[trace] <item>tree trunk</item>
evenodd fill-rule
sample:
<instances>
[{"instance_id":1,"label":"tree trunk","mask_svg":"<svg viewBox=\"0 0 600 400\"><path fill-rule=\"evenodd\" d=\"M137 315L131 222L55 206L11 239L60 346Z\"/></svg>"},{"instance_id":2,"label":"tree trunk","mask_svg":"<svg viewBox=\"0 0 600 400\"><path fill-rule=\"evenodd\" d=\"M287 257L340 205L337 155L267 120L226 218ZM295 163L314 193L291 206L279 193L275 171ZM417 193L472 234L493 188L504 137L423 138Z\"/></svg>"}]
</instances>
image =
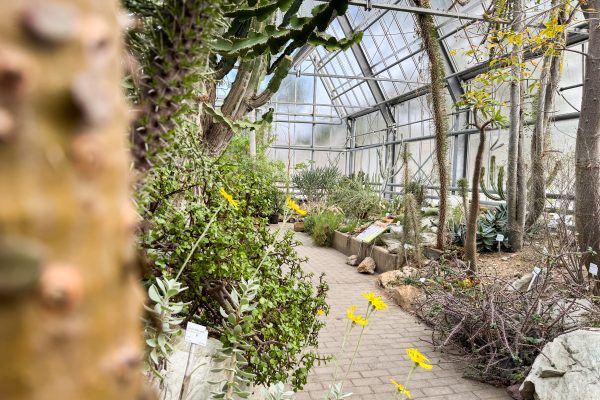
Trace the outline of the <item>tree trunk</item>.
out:
<instances>
[{"instance_id":1,"label":"tree trunk","mask_svg":"<svg viewBox=\"0 0 600 400\"><path fill-rule=\"evenodd\" d=\"M531 182L529 196L529 210L526 223L527 229L534 225L542 214L546 203L546 186L545 184L546 176L543 159L544 149L544 140L545 124L548 122L545 117L545 110L546 96L551 95L548 91L549 88L551 56L545 56L543 59L539 90L536 103L537 113L531 141Z\"/></svg>"},{"instance_id":2,"label":"tree trunk","mask_svg":"<svg viewBox=\"0 0 600 400\"><path fill-rule=\"evenodd\" d=\"M544 162L550 147L551 138L550 131L550 119L554 111L555 100L561 74L561 65L563 58L563 52L559 50L559 54L549 54L544 57L540 82L540 88L537 101L537 112L531 145L531 184L529 196L529 209L525 226L526 230L530 229L540 218L544 210L546 202L546 186L548 185ZM559 32L553 40L555 46L559 47L565 44L565 32ZM564 24L567 17L563 6L556 14L559 23ZM557 6L558 0L552 1L552 8Z\"/></svg>"},{"instance_id":3,"label":"tree trunk","mask_svg":"<svg viewBox=\"0 0 600 400\"><path fill-rule=\"evenodd\" d=\"M511 56L513 61L512 72L512 79L510 89L510 124L508 153L507 204L508 219L507 232L509 241L512 251L518 251L522 248L524 231L524 202L525 196L524 189L525 177L524 179L522 123L521 119L522 109L522 70L521 65L523 57L523 45L514 44ZM523 6L523 0L513 0L513 12L514 24L511 30L516 33L521 33L524 29Z\"/></svg>"},{"instance_id":4,"label":"tree trunk","mask_svg":"<svg viewBox=\"0 0 600 400\"><path fill-rule=\"evenodd\" d=\"M445 99L445 73L440 44L438 40L438 33L432 15L418 14L417 19L425 50L428 56L431 85L431 98L433 118L435 129L436 156L440 188L439 216L437 234L437 248L443 250L445 245L447 222L448 179L449 179L447 154L448 142L447 135L448 131L447 114ZM415 0L415 4L420 7L431 8L430 0Z\"/></svg>"},{"instance_id":5,"label":"tree trunk","mask_svg":"<svg viewBox=\"0 0 600 400\"><path fill-rule=\"evenodd\" d=\"M600 213L600 100L600 80L598 76L600 68L600 0L591 0L582 6L588 20L589 32L588 52L585 62L585 71L581 109L576 141L576 179L575 208L576 230L581 251L586 252L590 248L595 251L595 255L588 254L584 259L584 267L588 268L590 261L600 266L600 227L598 220ZM592 290L595 295L600 295L600 284L590 276Z\"/></svg>"},{"instance_id":6,"label":"tree trunk","mask_svg":"<svg viewBox=\"0 0 600 400\"><path fill-rule=\"evenodd\" d=\"M466 236L464 246L465 258L469 265L470 270L475 274L477 271L477 250L476 246L477 224L479 216L479 198L480 194L479 189L479 185L481 174L481 170L483 163L483 157L486 141L486 125L479 128L479 143L476 155L471 185L472 187L471 201L469 210Z\"/></svg>"},{"instance_id":7,"label":"tree trunk","mask_svg":"<svg viewBox=\"0 0 600 400\"><path fill-rule=\"evenodd\" d=\"M142 399L140 364L143 358L140 321L142 297L133 268L133 237L137 218L129 198L129 159L127 149L128 110L122 93L121 34L118 23L120 9L118 0L29 1L15 0L1 2L0 39L0 352L2 359L0 370L0 400L75 400Z\"/></svg>"}]
</instances>

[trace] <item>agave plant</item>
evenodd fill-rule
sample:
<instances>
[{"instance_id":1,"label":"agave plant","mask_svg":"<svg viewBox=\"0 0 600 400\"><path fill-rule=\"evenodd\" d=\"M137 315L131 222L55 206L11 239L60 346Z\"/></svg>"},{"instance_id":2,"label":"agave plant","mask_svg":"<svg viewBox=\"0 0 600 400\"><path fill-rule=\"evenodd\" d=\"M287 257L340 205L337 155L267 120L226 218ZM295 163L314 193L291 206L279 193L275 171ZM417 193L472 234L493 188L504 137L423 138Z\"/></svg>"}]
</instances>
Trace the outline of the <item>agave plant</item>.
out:
<instances>
[{"instance_id":1,"label":"agave plant","mask_svg":"<svg viewBox=\"0 0 600 400\"><path fill-rule=\"evenodd\" d=\"M477 239L477 246L479 251L496 251L498 248L498 244L496 240L499 234L505 236L502 245L505 249L509 247L506 232L506 227L508 220L506 205L503 204L493 210L489 210L478 220Z\"/></svg>"}]
</instances>

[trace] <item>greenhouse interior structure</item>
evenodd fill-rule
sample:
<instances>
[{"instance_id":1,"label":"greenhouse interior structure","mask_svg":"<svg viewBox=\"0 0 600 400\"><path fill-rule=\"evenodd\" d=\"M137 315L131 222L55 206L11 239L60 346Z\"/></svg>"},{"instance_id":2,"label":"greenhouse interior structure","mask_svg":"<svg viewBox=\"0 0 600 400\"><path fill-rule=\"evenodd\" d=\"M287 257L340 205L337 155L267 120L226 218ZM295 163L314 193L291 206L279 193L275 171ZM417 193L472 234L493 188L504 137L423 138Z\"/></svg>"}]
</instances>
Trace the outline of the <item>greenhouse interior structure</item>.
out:
<instances>
[{"instance_id":1,"label":"greenhouse interior structure","mask_svg":"<svg viewBox=\"0 0 600 400\"><path fill-rule=\"evenodd\" d=\"M600 400L600 0L14 0L0 2L0 201L0 346L4 361L0 369L0 400L334 400L351 399Z\"/></svg>"}]
</instances>

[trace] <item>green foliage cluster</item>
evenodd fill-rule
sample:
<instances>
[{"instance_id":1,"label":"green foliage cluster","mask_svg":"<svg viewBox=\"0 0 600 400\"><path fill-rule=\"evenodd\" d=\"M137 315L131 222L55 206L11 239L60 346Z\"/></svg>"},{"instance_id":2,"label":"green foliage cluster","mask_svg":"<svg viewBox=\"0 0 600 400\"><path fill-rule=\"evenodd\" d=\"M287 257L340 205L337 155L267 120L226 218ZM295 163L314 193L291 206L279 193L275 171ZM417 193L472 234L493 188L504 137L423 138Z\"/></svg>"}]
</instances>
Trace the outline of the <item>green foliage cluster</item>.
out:
<instances>
[{"instance_id":1,"label":"green foliage cluster","mask_svg":"<svg viewBox=\"0 0 600 400\"><path fill-rule=\"evenodd\" d=\"M212 332L221 332L222 317L219 308L231 309L229 290L244 279L254 276L260 288L257 294L257 305L248 319L248 329L252 331L252 345L244 349L244 356L249 362L247 371L255 374L257 384L289 381L294 387L299 388L305 383L309 371L319 356L308 348L316 348L318 332L322 325L317 319L317 309L327 309L325 299L328 285L321 279L314 283L313 276L302 271L292 232L277 236L269 230L266 217L273 206L269 196L277 180L277 167L261 156L254 160L233 150L217 158L205 156L194 124L181 124L171 137L164 137L167 145L137 194L139 211L145 221L140 236L140 245L147 253L151 266L151 273L147 277L151 282L154 276L171 276L190 258L180 280L189 289L181 294L181 301L189 302L189 312L186 317L209 327ZM222 187L239 203L237 208L229 204L219 193ZM225 346L230 344L225 336Z\"/></svg>"},{"instance_id":2,"label":"green foliage cluster","mask_svg":"<svg viewBox=\"0 0 600 400\"><path fill-rule=\"evenodd\" d=\"M344 218L342 214L329 210L325 210L310 216L311 222L311 234L315 243L319 246L324 246L328 247L332 245L334 233L341 224Z\"/></svg>"},{"instance_id":3,"label":"green foliage cluster","mask_svg":"<svg viewBox=\"0 0 600 400\"><path fill-rule=\"evenodd\" d=\"M383 212L383 205L379 196L370 186L367 178L364 174L361 174L350 177L345 177L339 180L338 185L332 189L328 201L329 204L338 208L343 212L346 217L362 220L366 219L372 216L377 216Z\"/></svg>"},{"instance_id":4,"label":"green foliage cluster","mask_svg":"<svg viewBox=\"0 0 600 400\"><path fill-rule=\"evenodd\" d=\"M341 174L335 166L328 166L326 167L317 167L301 169L294 174L292 178L292 182L295 187L299 189L306 198L309 203L314 203L324 201L327 197L336 187L341 178Z\"/></svg>"}]
</instances>

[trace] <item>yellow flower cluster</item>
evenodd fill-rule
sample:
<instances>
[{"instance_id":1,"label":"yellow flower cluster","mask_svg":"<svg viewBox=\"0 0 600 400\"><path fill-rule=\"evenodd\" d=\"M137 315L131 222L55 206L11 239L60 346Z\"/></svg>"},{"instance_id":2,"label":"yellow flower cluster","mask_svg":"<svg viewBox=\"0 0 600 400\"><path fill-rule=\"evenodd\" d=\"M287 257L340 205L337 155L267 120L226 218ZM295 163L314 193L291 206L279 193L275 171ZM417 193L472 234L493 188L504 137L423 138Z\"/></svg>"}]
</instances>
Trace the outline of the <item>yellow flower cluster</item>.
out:
<instances>
[{"instance_id":1,"label":"yellow flower cluster","mask_svg":"<svg viewBox=\"0 0 600 400\"><path fill-rule=\"evenodd\" d=\"M368 325L368 319L364 319L361 315L354 315L355 310L356 312L357 306L353 305L347 311L347 318L354 324L358 324L364 326Z\"/></svg>"},{"instance_id":2,"label":"yellow flower cluster","mask_svg":"<svg viewBox=\"0 0 600 400\"><path fill-rule=\"evenodd\" d=\"M362 295L371 305L376 310L386 310L388 307L386 303L378 296L371 292L363 292Z\"/></svg>"},{"instance_id":3,"label":"yellow flower cluster","mask_svg":"<svg viewBox=\"0 0 600 400\"><path fill-rule=\"evenodd\" d=\"M288 196L286 200L286 205L291 209L295 211L302 216L306 215L307 213L306 211L301 208L294 202L292 198Z\"/></svg>"},{"instance_id":4,"label":"yellow flower cluster","mask_svg":"<svg viewBox=\"0 0 600 400\"><path fill-rule=\"evenodd\" d=\"M238 209L239 203L235 200L233 198L230 194L227 193L223 187L220 188L220 193L227 201L230 204L236 209Z\"/></svg>"},{"instance_id":5,"label":"yellow flower cluster","mask_svg":"<svg viewBox=\"0 0 600 400\"><path fill-rule=\"evenodd\" d=\"M390 379L391 383L396 387L397 391L398 392L404 394L409 399L411 398L411 394L410 393L404 386L405 385L400 384L393 379Z\"/></svg>"},{"instance_id":6,"label":"yellow flower cluster","mask_svg":"<svg viewBox=\"0 0 600 400\"><path fill-rule=\"evenodd\" d=\"M320 316L326 315L325 314L325 313L323 309L318 309L317 311L317 315Z\"/></svg>"},{"instance_id":7,"label":"yellow flower cluster","mask_svg":"<svg viewBox=\"0 0 600 400\"><path fill-rule=\"evenodd\" d=\"M415 363L415 366L419 366L425 369L432 369L432 365L430 364L429 363L429 359L422 354L415 348L410 348L406 350L409 358Z\"/></svg>"}]
</instances>

